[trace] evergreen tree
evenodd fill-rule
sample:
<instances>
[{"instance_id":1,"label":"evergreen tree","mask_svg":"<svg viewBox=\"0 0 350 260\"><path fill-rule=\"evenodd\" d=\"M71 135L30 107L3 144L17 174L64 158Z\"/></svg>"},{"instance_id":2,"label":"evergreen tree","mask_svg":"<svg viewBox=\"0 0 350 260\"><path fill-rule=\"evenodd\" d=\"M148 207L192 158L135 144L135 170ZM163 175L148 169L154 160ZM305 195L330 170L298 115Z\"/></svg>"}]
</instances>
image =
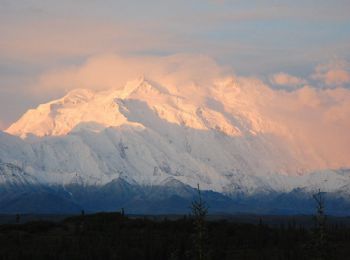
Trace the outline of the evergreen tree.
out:
<instances>
[{"instance_id":1,"label":"evergreen tree","mask_svg":"<svg viewBox=\"0 0 350 260\"><path fill-rule=\"evenodd\" d=\"M318 255L318 259L325 259L327 250L326 231L326 225L325 204L325 200L323 194L320 189L317 193L313 195L313 199L315 200L316 204L315 227L315 248Z\"/></svg>"},{"instance_id":2,"label":"evergreen tree","mask_svg":"<svg viewBox=\"0 0 350 260\"><path fill-rule=\"evenodd\" d=\"M208 207L205 202L202 198L201 192L198 184L197 190L198 192L198 198L193 200L191 204L191 209L194 220L195 230L195 242L196 258L199 260L205 259L205 244L207 237L207 231L205 221L208 211Z\"/></svg>"}]
</instances>

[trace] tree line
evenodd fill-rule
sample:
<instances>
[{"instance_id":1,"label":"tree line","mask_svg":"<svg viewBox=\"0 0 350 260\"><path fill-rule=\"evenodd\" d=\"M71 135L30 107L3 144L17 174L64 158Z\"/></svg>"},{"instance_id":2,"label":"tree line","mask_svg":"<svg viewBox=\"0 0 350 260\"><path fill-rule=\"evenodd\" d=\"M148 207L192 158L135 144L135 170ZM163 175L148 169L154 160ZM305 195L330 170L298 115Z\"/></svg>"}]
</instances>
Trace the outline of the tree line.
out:
<instances>
[{"instance_id":1,"label":"tree line","mask_svg":"<svg viewBox=\"0 0 350 260\"><path fill-rule=\"evenodd\" d=\"M227 219L217 220L208 220L209 207L203 199L198 186L198 194L190 206L191 214L170 220L166 218L156 220L145 217L134 218L127 215L124 211L107 213L87 214L83 212L78 216L73 216L59 222L39 221L20 224L20 216L16 216L17 224L0 225L0 259L173 259L270 259L347 259L350 254L350 229L327 223L325 212L325 201L321 191L314 195L316 204L315 215L315 226L311 228L305 227L294 221L290 221L287 225L273 226L266 225L263 218L255 224L236 223Z\"/></svg>"}]
</instances>

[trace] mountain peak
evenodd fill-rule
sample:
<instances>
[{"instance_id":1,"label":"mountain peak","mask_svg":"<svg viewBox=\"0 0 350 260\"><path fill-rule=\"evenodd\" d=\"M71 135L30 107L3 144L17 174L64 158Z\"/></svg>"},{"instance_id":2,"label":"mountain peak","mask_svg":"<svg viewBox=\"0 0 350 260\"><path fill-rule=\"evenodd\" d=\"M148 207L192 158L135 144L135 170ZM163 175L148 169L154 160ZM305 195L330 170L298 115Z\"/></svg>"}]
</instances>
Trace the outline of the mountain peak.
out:
<instances>
[{"instance_id":1,"label":"mountain peak","mask_svg":"<svg viewBox=\"0 0 350 260\"><path fill-rule=\"evenodd\" d=\"M81 88L77 88L70 91L61 99L58 100L58 102L60 101L64 103L70 102L74 103L75 102L84 101L86 102L92 99L95 94L95 93L93 90Z\"/></svg>"}]
</instances>

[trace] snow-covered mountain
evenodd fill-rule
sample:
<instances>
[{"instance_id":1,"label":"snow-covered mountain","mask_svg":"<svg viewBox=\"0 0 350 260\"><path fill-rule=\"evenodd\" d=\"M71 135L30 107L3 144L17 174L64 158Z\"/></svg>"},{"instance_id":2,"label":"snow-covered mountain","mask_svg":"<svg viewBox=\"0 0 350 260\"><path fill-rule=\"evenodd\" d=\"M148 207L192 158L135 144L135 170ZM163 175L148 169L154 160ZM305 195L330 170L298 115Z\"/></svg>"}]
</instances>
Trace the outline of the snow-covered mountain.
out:
<instances>
[{"instance_id":1,"label":"snow-covered mountain","mask_svg":"<svg viewBox=\"0 0 350 260\"><path fill-rule=\"evenodd\" d=\"M274 99L275 92L258 82L254 85L246 84L239 79L231 78L215 82L210 88L203 88L194 83L183 88L162 85L144 78L128 82L125 87L97 92L80 88L72 91L62 98L39 106L28 111L4 132L0 133L0 183L3 187L14 184L29 187L39 187L47 193L60 197L60 208L70 210L82 207L94 210L113 210L118 205L140 212L174 211L168 205L177 205L179 211L187 209L187 203L195 193L194 188L199 184L205 195L217 211L258 211L265 207L273 212L284 209L294 211L289 199L310 201L310 194L319 189L328 193L338 203L334 208L334 212L341 214L350 212L350 174L348 156L335 161L313 143L307 143L307 137L295 127L286 124L283 118L271 114L267 108ZM305 205L301 203L294 212L302 211ZM292 194L288 199L278 196Z\"/></svg>"}]
</instances>

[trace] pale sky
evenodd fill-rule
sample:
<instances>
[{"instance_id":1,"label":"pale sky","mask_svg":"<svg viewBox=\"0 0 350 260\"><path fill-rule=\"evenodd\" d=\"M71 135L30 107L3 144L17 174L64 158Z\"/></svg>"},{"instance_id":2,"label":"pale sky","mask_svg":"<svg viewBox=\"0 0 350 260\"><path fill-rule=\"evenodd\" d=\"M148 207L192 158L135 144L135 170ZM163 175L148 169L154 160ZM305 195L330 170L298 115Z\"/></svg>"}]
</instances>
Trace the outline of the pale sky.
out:
<instances>
[{"instance_id":1,"label":"pale sky","mask_svg":"<svg viewBox=\"0 0 350 260\"><path fill-rule=\"evenodd\" d=\"M182 54L191 55L204 55L216 62L218 66L228 68L238 75L255 76L275 88L299 88L306 84L314 88L334 88L339 87L350 88L350 0L302 0L269 1L265 0L195 0L157 1L73 0L0 0L0 129L4 129L28 109L63 95L67 87L67 82L62 83L62 87L50 88L50 91L40 91L39 86L54 74L69 69L85 66L93 59L102 55L115 55L140 59L147 56L160 57ZM55 76L55 86L61 80Z\"/></svg>"}]
</instances>

